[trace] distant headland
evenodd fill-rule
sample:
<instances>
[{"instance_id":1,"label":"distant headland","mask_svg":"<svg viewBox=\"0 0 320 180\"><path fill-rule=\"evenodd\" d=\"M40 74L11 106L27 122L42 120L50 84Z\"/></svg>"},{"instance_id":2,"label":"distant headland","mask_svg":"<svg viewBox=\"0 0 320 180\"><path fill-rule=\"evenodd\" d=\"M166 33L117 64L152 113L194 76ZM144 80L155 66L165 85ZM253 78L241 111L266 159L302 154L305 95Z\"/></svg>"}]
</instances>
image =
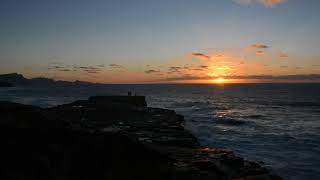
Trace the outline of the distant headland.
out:
<instances>
[{"instance_id":1,"label":"distant headland","mask_svg":"<svg viewBox=\"0 0 320 180\"><path fill-rule=\"evenodd\" d=\"M11 73L7 74L0 74L0 87L27 86L61 86L80 85L91 85L95 83L93 83L82 81L72 81L74 82L69 81L53 80L53 79L41 77L28 79L29 78L25 78L22 74L14 73Z\"/></svg>"}]
</instances>

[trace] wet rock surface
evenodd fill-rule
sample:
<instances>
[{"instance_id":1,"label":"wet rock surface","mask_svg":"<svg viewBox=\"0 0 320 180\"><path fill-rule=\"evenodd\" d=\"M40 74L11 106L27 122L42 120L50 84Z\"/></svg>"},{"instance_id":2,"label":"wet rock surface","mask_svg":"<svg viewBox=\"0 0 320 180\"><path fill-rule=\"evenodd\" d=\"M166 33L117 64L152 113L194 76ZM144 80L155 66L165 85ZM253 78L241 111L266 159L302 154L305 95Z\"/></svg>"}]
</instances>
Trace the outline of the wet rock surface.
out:
<instances>
[{"instance_id":1,"label":"wet rock surface","mask_svg":"<svg viewBox=\"0 0 320 180\"><path fill-rule=\"evenodd\" d=\"M0 102L1 128L1 140L4 153L0 154L2 167L0 177L2 179L16 179L29 180L46 179L50 180L79 179L168 179L174 180L241 179L265 180L272 179L282 179L277 176L271 175L269 171L257 163L244 160L243 158L236 156L229 150L201 147L195 137L183 128L183 117L170 110L147 107L145 97L139 96L110 96L108 97L92 97L88 100L83 100L68 104L45 109L8 102Z\"/></svg>"}]
</instances>

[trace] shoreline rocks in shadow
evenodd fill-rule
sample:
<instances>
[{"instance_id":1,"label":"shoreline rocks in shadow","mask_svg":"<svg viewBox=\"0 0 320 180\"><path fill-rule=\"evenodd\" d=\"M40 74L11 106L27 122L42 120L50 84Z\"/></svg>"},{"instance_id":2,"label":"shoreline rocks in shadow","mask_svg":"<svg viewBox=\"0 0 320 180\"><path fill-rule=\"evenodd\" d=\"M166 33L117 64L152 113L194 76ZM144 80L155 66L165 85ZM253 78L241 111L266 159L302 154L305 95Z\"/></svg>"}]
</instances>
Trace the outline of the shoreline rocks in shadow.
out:
<instances>
[{"instance_id":1,"label":"shoreline rocks in shadow","mask_svg":"<svg viewBox=\"0 0 320 180\"><path fill-rule=\"evenodd\" d=\"M14 87L14 85L10 83L6 82L1 82L0 80L0 88L3 87Z\"/></svg>"},{"instance_id":2,"label":"shoreline rocks in shadow","mask_svg":"<svg viewBox=\"0 0 320 180\"><path fill-rule=\"evenodd\" d=\"M1 163L3 168L0 175L0 179L38 180L42 179L51 180L67 180L112 179L120 180L147 179L171 180L251 179L256 180L283 179L271 174L267 169L254 162L247 161L228 150L202 147L191 133L185 130L182 125L184 118L171 110L148 107L144 96L106 96L104 97L92 97L88 100L82 100L72 103L44 109L38 107L8 102L0 102L0 127L2 146Z\"/></svg>"}]
</instances>

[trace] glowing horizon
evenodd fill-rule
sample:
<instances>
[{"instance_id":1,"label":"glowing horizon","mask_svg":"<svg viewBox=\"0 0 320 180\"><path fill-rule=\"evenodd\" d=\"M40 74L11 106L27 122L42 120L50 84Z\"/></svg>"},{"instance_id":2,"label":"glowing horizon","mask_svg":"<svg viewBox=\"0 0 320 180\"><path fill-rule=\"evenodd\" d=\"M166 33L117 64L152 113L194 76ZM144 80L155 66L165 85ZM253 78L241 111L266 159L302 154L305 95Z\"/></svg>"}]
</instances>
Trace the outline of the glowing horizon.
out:
<instances>
[{"instance_id":1,"label":"glowing horizon","mask_svg":"<svg viewBox=\"0 0 320 180\"><path fill-rule=\"evenodd\" d=\"M134 2L127 0L121 2L115 1L84 1L80 3L72 3L59 0L53 2L45 0L40 2L33 0L27 2L22 0L14 1L4 0L0 10L1 14L0 49L0 74L16 72L21 73L30 78L35 77L46 77L58 80L78 80L102 83L166 83L179 82L196 83L200 82L211 83L226 83L277 82L320 82L320 54L318 50L320 46L320 24L318 20L320 16L318 9L320 2L316 0L301 2L290 0L263 1L243 0L214 1L210 0L191 0L187 3L178 0L148 1L138 0ZM219 77L225 80L216 81Z\"/></svg>"}]
</instances>

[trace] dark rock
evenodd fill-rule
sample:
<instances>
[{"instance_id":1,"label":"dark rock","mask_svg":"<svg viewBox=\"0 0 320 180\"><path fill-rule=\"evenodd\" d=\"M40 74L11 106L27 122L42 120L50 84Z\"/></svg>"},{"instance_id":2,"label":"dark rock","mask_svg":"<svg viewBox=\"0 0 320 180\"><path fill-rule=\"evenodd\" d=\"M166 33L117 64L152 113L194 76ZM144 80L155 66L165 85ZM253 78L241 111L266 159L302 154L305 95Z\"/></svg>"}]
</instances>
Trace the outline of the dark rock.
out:
<instances>
[{"instance_id":1,"label":"dark rock","mask_svg":"<svg viewBox=\"0 0 320 180\"><path fill-rule=\"evenodd\" d=\"M91 132L72 130L68 131L64 130L56 131L34 131L24 132L11 130L11 132L1 133L2 148L1 161L3 171L0 175L1 179L28 179L32 180L43 179L70 179L135 179L167 179L169 175L170 165L170 160L166 157L145 147L122 134ZM8 134L13 133L10 137L11 141L8 141Z\"/></svg>"},{"instance_id":2,"label":"dark rock","mask_svg":"<svg viewBox=\"0 0 320 180\"><path fill-rule=\"evenodd\" d=\"M145 96L94 96L89 98L89 101L95 104L119 104L124 105L126 104L136 106L147 106L146 99L145 101Z\"/></svg>"},{"instance_id":3,"label":"dark rock","mask_svg":"<svg viewBox=\"0 0 320 180\"><path fill-rule=\"evenodd\" d=\"M0 87L14 87L14 85L10 83L6 82L0 82Z\"/></svg>"},{"instance_id":4,"label":"dark rock","mask_svg":"<svg viewBox=\"0 0 320 180\"><path fill-rule=\"evenodd\" d=\"M2 168L0 176L1 179L24 179L28 180L53 179L119 179L168 179L171 161L171 159L145 146L124 133L110 132L101 131L82 128L78 129L70 126L68 122L58 118L50 119L51 115L48 111L36 107L7 102L1 102L0 105L1 124L0 133L1 146L2 152L0 156Z\"/></svg>"},{"instance_id":5,"label":"dark rock","mask_svg":"<svg viewBox=\"0 0 320 180\"><path fill-rule=\"evenodd\" d=\"M194 136L182 128L183 116L177 115L174 111L148 107L144 97L134 96L110 96L106 97L93 97L88 100L77 101L73 103L46 109L30 106L7 102L0 102L0 138L4 152L0 155L2 168L0 179L18 179L29 180L45 179L52 180L93 179L97 180L102 179L160 179L188 180L227 179L276 179L280 177L270 175L268 170L253 162L246 161L236 156L229 150L201 147Z\"/></svg>"},{"instance_id":6,"label":"dark rock","mask_svg":"<svg viewBox=\"0 0 320 180\"><path fill-rule=\"evenodd\" d=\"M0 124L1 128L30 129L41 128L39 129L48 128L58 128L62 127L67 126L67 122L66 121L62 121L58 119L54 119L47 111L38 107L28 105L24 105L15 103L2 101L1 103L0 101L0 117L1 115Z\"/></svg>"}]
</instances>

